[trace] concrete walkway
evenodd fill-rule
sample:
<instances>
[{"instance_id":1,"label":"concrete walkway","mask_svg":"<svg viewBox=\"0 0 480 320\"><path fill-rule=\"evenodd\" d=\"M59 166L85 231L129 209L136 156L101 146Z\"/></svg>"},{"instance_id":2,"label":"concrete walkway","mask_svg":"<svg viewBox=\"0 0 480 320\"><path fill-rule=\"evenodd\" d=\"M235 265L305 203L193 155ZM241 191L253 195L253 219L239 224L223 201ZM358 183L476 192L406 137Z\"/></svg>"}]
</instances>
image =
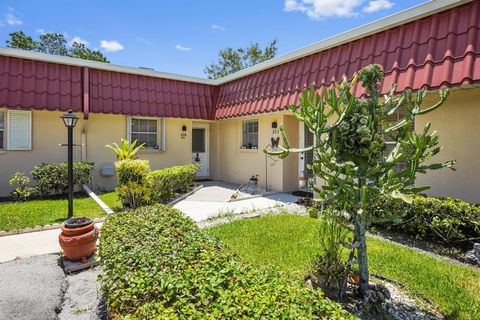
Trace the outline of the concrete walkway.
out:
<instances>
[{"instance_id":1,"label":"concrete walkway","mask_svg":"<svg viewBox=\"0 0 480 320\"><path fill-rule=\"evenodd\" d=\"M240 185L218 181L207 181L202 183L204 187L173 206L178 209L196 221L200 221L223 214L238 213L269 208L296 201L297 197L289 194L279 193L255 198L229 202L230 197L237 189ZM58 236L60 233L60 229L51 230L27 233L0 237L0 262L4 262L13 260L17 258L26 258L32 256L61 252L58 242ZM102 223L96 225L100 227Z\"/></svg>"},{"instance_id":2,"label":"concrete walkway","mask_svg":"<svg viewBox=\"0 0 480 320\"><path fill-rule=\"evenodd\" d=\"M264 209L277 206L296 201L298 198L290 194L283 193L279 193L248 199L228 202L231 196L237 189L239 185L221 181L208 181L201 183L205 186L195 193L176 204L173 206L197 222L205 220L209 218L224 214L247 212Z\"/></svg>"}]
</instances>

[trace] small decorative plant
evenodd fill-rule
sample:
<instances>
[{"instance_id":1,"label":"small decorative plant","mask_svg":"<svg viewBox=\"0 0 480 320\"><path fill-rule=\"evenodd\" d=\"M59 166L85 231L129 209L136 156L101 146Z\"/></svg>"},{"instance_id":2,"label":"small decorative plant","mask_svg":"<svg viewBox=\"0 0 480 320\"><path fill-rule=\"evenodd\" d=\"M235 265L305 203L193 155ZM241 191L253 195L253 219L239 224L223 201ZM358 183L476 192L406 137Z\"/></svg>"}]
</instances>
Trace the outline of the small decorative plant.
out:
<instances>
[{"instance_id":1,"label":"small decorative plant","mask_svg":"<svg viewBox=\"0 0 480 320\"><path fill-rule=\"evenodd\" d=\"M24 174L19 172L15 172L12 176L9 181L10 186L16 186L14 190L10 194L11 198L16 202L21 202L29 200L35 192L35 188L30 186L30 178Z\"/></svg>"},{"instance_id":2,"label":"small decorative plant","mask_svg":"<svg viewBox=\"0 0 480 320\"><path fill-rule=\"evenodd\" d=\"M131 144L128 140L122 138L121 141L121 146L120 146L116 143L111 144L113 145L106 145L106 147L111 149L116 155L118 160L132 160L137 159L137 155L138 151L142 149L144 147L145 143L143 143L136 147L137 141L138 140L134 140Z\"/></svg>"},{"instance_id":3,"label":"small decorative plant","mask_svg":"<svg viewBox=\"0 0 480 320\"><path fill-rule=\"evenodd\" d=\"M340 299L347 283L348 271L347 261L342 256L345 250L345 246L348 242L350 233L333 211L329 210L322 212L318 212L318 217L322 219L318 232L319 254L314 258L313 265L313 280L315 285L321 288L329 298ZM316 210L312 208L310 211Z\"/></svg>"}]
</instances>

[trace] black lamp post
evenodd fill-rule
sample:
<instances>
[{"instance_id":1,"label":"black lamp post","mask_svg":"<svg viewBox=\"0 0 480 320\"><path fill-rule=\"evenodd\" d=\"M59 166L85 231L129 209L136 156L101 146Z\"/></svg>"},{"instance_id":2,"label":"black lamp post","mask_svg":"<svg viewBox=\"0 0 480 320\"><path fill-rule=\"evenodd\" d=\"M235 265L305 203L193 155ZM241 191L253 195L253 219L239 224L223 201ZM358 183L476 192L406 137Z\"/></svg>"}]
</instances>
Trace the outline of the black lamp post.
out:
<instances>
[{"instance_id":1,"label":"black lamp post","mask_svg":"<svg viewBox=\"0 0 480 320\"><path fill-rule=\"evenodd\" d=\"M67 146L68 150L68 217L69 219L73 217L73 128L77 125L78 117L70 110L62 116L60 116L68 130L68 142Z\"/></svg>"}]
</instances>

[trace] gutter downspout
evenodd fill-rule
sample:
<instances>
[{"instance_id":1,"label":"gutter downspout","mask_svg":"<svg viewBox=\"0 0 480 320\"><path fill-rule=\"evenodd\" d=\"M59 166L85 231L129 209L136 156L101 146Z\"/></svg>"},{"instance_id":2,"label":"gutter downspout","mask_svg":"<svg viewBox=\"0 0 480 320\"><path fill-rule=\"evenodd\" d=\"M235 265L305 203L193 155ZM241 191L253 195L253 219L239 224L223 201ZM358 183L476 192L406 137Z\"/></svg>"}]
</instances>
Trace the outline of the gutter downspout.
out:
<instances>
[{"instance_id":1,"label":"gutter downspout","mask_svg":"<svg viewBox=\"0 0 480 320\"><path fill-rule=\"evenodd\" d=\"M89 116L90 107L89 102L89 68L84 66L83 71L82 92L83 92L82 97L82 103L83 107L84 119L87 120Z\"/></svg>"}]
</instances>

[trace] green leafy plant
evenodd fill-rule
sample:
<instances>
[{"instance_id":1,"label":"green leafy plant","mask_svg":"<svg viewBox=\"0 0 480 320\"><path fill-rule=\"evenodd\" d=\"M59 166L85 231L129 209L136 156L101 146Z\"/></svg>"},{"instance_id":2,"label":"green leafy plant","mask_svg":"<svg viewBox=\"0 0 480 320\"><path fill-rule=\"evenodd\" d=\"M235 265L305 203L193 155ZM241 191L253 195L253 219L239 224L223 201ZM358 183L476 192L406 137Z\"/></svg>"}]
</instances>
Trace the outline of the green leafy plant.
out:
<instances>
[{"instance_id":1,"label":"green leafy plant","mask_svg":"<svg viewBox=\"0 0 480 320\"><path fill-rule=\"evenodd\" d=\"M313 263L313 274L317 283L324 291L328 297L339 299L342 295L346 286L349 269L343 255L345 249L345 245L348 242L350 233L332 210L326 210L316 215L323 221L319 226L318 233L318 240L320 252L315 257Z\"/></svg>"},{"instance_id":2,"label":"green leafy plant","mask_svg":"<svg viewBox=\"0 0 480 320\"><path fill-rule=\"evenodd\" d=\"M15 172L12 176L9 181L9 186L15 186L15 188L10 194L11 198L16 202L20 202L29 200L34 193L36 189L30 186L30 178L24 174L19 172Z\"/></svg>"},{"instance_id":3,"label":"green leafy plant","mask_svg":"<svg viewBox=\"0 0 480 320\"><path fill-rule=\"evenodd\" d=\"M480 206L475 204L470 204L459 199L451 198L440 198L421 196L412 196L412 203L406 203L390 197L380 197L374 204L372 208L373 224L377 220L382 221L387 217L393 215L401 217L400 221L393 221L388 223L386 227L396 231L412 235L418 239L424 239L441 241L447 244L457 244L472 239L476 239L480 238Z\"/></svg>"},{"instance_id":4,"label":"green leafy plant","mask_svg":"<svg viewBox=\"0 0 480 320\"><path fill-rule=\"evenodd\" d=\"M68 189L68 165L65 161L60 163L44 163L35 167L31 174L36 183L35 188L39 195L44 197L50 195L52 192L57 195L62 194L66 194ZM73 180L75 185L81 185L90 183L91 179L91 175L94 164L93 162L73 162Z\"/></svg>"},{"instance_id":5,"label":"green leafy plant","mask_svg":"<svg viewBox=\"0 0 480 320\"><path fill-rule=\"evenodd\" d=\"M166 202L173 198L176 192L180 193L184 193L195 184L196 174L199 168L199 164L190 164L188 165L178 166L152 171L151 175L152 181L152 188L153 198L158 202Z\"/></svg>"},{"instance_id":6,"label":"green leafy plant","mask_svg":"<svg viewBox=\"0 0 480 320\"><path fill-rule=\"evenodd\" d=\"M144 147L145 143L140 144L142 145L136 146L138 140L134 140L131 144L129 141L125 139L121 139L121 145L120 147L117 143L113 143L112 145L106 145L106 147L111 149L116 155L118 160L133 160L138 158L137 155L138 151L139 151Z\"/></svg>"},{"instance_id":7,"label":"green leafy plant","mask_svg":"<svg viewBox=\"0 0 480 320\"><path fill-rule=\"evenodd\" d=\"M115 163L116 172L119 180L119 184L116 189L119 197L124 205L125 207L134 208L151 203L151 193L152 181L150 176L151 168L148 160L137 160L125 159Z\"/></svg>"},{"instance_id":8,"label":"green leafy plant","mask_svg":"<svg viewBox=\"0 0 480 320\"><path fill-rule=\"evenodd\" d=\"M431 107L423 108L422 104L427 93L426 89L421 89L414 95L412 91L407 89L400 94L396 94L396 85L392 84L390 92L380 99L380 84L384 77L380 65L371 65L362 69L350 82L345 79L333 88L324 89L321 96L313 88L304 91L300 100L300 106L289 106L292 112L314 136L314 145L301 149L290 148L283 126L279 126L284 145L279 147L279 151L263 150L268 154L283 158L288 156L290 152L314 151L314 159L310 167L314 174L326 182L322 187L313 186L318 195L316 200L326 202L333 201L340 208L339 213L347 212L346 218L353 226L353 240L350 246L351 252L348 264L359 264L360 281L359 292L363 297L370 287L369 282L366 230L372 219L372 207L379 196L388 195L411 203L409 195L427 190L429 186L415 186L415 180L417 173L425 173L429 170L453 167L454 161L424 164L441 151L436 133L430 131L430 123L416 133L413 129L415 118L436 110L444 103L448 96L448 90L439 90L439 101ZM367 98L357 98L352 92L359 80L367 92ZM388 117L400 108L405 110L405 115L398 122L391 124ZM391 152L386 152L385 139L394 142L395 146ZM394 216L387 216L386 220L399 219ZM395 169L398 164L404 164L399 169Z\"/></svg>"},{"instance_id":9,"label":"green leafy plant","mask_svg":"<svg viewBox=\"0 0 480 320\"><path fill-rule=\"evenodd\" d=\"M297 286L283 279L277 271L271 268L257 269L251 265L242 261L228 250L214 237L199 228L193 220L184 216L179 211L164 205L142 207L130 212L120 212L109 217L102 228L102 237L99 249L103 270L102 280L102 289L108 302L108 312L111 319L342 319L355 319L338 304L324 297L321 292Z\"/></svg>"}]
</instances>

